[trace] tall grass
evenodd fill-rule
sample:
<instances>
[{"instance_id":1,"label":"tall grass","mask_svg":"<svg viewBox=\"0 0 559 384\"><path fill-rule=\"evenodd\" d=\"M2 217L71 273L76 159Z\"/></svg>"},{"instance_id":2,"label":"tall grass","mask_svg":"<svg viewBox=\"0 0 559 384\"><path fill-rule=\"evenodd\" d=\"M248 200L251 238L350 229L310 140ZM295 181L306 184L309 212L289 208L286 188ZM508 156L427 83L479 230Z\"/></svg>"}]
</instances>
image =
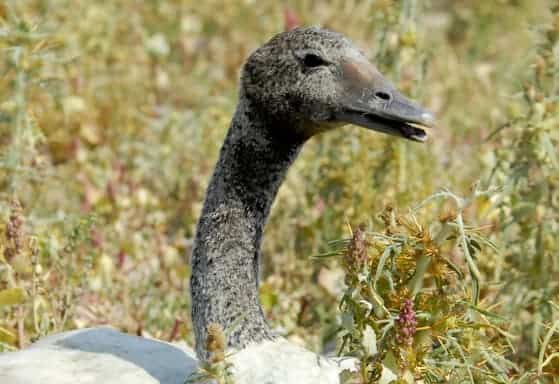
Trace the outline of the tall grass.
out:
<instances>
[{"instance_id":1,"label":"tall grass","mask_svg":"<svg viewBox=\"0 0 559 384\"><path fill-rule=\"evenodd\" d=\"M109 323L125 331L169 340L192 339L187 288L189 252L204 190L236 102L238 70L248 53L284 27L284 6L289 6L305 24L321 24L349 35L397 86L430 107L441 120L426 146L408 143L350 127L315 138L306 147L280 191L265 237L261 296L269 321L288 338L317 350L339 350L357 355L363 362L360 380L373 380L379 363L390 365L405 381L415 376L431 382L465 381L484 382L552 382L557 372L557 207L557 13L555 2L519 0L488 1L332 1L328 2L166 1L5 0L0 3L0 247L0 350L23 348L38 337L64 329ZM333 250L349 257L360 232L368 253L364 276L377 284L368 294L380 312L366 313L347 298L350 290L360 291L354 264L341 258L309 257L332 253L331 240L349 239ZM443 190L468 199L436 199L409 214L407 209ZM348 329L348 313L359 314ZM436 261L425 265L426 256Z\"/></svg>"}]
</instances>

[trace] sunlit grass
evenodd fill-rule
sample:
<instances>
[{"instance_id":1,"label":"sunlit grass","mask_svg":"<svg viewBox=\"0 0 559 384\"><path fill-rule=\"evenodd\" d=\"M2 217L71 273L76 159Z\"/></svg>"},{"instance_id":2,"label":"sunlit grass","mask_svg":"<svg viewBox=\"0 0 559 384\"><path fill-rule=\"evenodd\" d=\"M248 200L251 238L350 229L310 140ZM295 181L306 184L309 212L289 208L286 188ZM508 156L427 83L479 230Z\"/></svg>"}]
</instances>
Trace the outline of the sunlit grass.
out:
<instances>
[{"instance_id":1,"label":"sunlit grass","mask_svg":"<svg viewBox=\"0 0 559 384\"><path fill-rule=\"evenodd\" d=\"M0 262L0 350L18 349L49 332L108 323L125 331L169 340L192 339L187 289L188 257L205 187L236 103L238 70L250 51L284 28L284 2L267 1L136 1L6 0L0 3L0 200L2 234ZM453 200L437 200L414 213L422 228L441 227L440 214L461 212L462 228L443 253L465 277L452 282L460 297L449 306L475 305L478 321L505 318L507 324L468 333L461 321L473 311L461 306L452 329L467 336L471 349L452 331L458 345L443 337L456 361L441 363L446 355L426 352L412 362L401 356L402 374L441 378L451 370L470 382L492 371L503 382L551 380L558 370L557 287L559 211L557 148L557 16L552 16L545 1L511 0L493 1L336 1L287 2L304 24L321 24L350 36L398 87L433 110L440 120L427 145L412 144L349 126L310 140L282 187L265 234L261 296L269 320L288 338L317 350L337 350L336 336L342 324L337 304L344 293L342 263L337 258L310 258L333 251L329 242L349 237L348 225L355 231L363 222L367 233L383 233L387 226L377 214L390 205L407 218L407 209L445 189L459 196L472 196L472 191L490 190L458 208ZM459 242L474 228L482 228L476 234L496 245L468 258ZM419 314L429 315L413 288L406 296ZM352 340L357 341L368 325L375 329L377 323L364 321ZM392 320L398 316L402 302L387 308ZM420 315L417 329L429 326ZM382 270L374 263L373 277ZM405 268L415 269L413 259Z\"/></svg>"}]
</instances>

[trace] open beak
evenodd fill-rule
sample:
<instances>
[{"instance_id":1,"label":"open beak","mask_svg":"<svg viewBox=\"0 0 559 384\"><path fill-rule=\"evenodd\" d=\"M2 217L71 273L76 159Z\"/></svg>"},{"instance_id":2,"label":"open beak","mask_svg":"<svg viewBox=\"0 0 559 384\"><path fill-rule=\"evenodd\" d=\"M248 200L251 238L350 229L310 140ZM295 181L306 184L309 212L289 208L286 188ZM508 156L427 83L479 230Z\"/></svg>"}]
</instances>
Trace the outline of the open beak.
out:
<instances>
[{"instance_id":1,"label":"open beak","mask_svg":"<svg viewBox=\"0 0 559 384\"><path fill-rule=\"evenodd\" d=\"M339 104L340 108L335 115L335 119L340 122L353 124L384 133L405 138L414 141L423 142L428 138L427 130L434 127L435 121L433 114L401 94L378 71L372 64L363 60L346 60L342 66L342 78L343 90Z\"/></svg>"}]
</instances>

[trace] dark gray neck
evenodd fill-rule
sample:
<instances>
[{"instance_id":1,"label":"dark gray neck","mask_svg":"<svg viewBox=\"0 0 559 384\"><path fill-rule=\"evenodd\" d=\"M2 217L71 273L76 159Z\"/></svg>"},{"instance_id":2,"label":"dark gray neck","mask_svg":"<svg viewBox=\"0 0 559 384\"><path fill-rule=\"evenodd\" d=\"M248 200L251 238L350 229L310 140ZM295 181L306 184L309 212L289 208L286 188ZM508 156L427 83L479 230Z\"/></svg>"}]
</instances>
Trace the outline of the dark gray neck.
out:
<instances>
[{"instance_id":1,"label":"dark gray neck","mask_svg":"<svg viewBox=\"0 0 559 384\"><path fill-rule=\"evenodd\" d=\"M229 346L240 349L251 343L273 338L272 333L264 317L260 304L258 290L259 256L262 233L272 204L278 189L289 167L296 157L304 141L278 134L290 130L279 121L266 121L242 95L238 107L221 150L219 159L207 191L206 199L198 226L192 257L192 272L191 285L193 322L196 338L196 349L199 357L206 358L205 345L209 323L219 323L229 336Z\"/></svg>"}]
</instances>

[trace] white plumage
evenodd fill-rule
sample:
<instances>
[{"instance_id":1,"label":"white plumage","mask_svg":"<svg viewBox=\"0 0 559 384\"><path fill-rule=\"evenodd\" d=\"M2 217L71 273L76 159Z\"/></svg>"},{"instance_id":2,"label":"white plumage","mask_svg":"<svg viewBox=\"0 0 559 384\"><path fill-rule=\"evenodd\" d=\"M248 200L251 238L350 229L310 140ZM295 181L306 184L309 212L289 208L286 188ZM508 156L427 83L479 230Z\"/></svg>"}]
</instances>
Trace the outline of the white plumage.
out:
<instances>
[{"instance_id":1,"label":"white plumage","mask_svg":"<svg viewBox=\"0 0 559 384\"><path fill-rule=\"evenodd\" d=\"M5 384L184 384L187 378L197 372L198 362L193 351L184 343L169 343L125 334L106 327L100 327L60 333L46 338L21 351L0 354L0 383ZM355 361L347 358L326 358L283 340L266 342L231 353L230 359L233 364L234 379L236 384L339 384L339 372L344 369L354 369ZM396 377L385 368L381 382L386 384Z\"/></svg>"}]
</instances>

